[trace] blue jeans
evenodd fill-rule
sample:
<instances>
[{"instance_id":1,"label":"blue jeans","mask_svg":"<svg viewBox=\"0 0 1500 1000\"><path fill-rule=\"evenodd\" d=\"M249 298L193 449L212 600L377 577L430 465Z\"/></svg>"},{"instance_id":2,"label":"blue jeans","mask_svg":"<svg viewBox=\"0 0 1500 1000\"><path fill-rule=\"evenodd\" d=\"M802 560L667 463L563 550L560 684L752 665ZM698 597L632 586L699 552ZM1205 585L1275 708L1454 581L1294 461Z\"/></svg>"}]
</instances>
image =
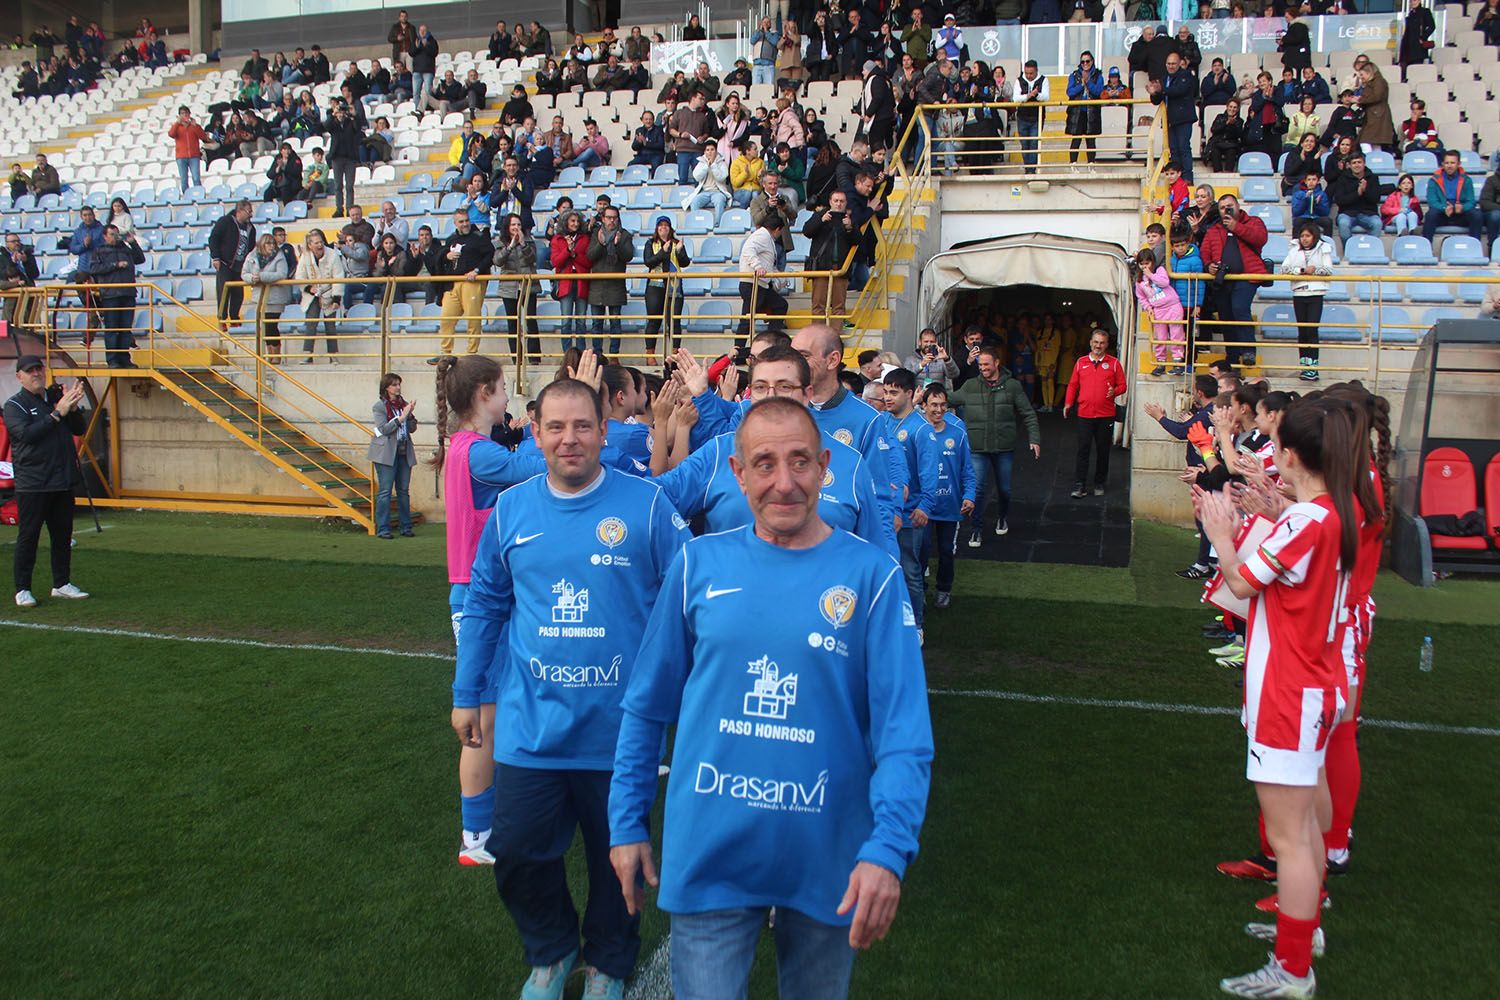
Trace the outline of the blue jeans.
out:
<instances>
[{"instance_id":1,"label":"blue jeans","mask_svg":"<svg viewBox=\"0 0 1500 1000\"><path fill-rule=\"evenodd\" d=\"M744 1000L748 995L749 976L759 937L767 921L767 907L672 915L670 956L673 993L677 1000ZM774 936L780 1000L842 1000L847 997L855 953L848 943L848 927L826 925L790 908L777 906Z\"/></svg>"},{"instance_id":2,"label":"blue jeans","mask_svg":"<svg viewBox=\"0 0 1500 1000\"><path fill-rule=\"evenodd\" d=\"M586 170L601 164L599 154L592 148L586 148L571 160L568 165L581 167Z\"/></svg>"},{"instance_id":3,"label":"blue jeans","mask_svg":"<svg viewBox=\"0 0 1500 1000\"><path fill-rule=\"evenodd\" d=\"M378 490L375 505L375 527L378 535L388 535L390 531L390 503L393 488L397 499L399 529L404 535L413 531L409 500L409 487L411 468L404 451L403 443L398 440L394 463L390 465L375 463Z\"/></svg>"},{"instance_id":4,"label":"blue jeans","mask_svg":"<svg viewBox=\"0 0 1500 1000\"><path fill-rule=\"evenodd\" d=\"M996 517L997 523L1007 519L1011 496L1012 473L1014 453L1009 451L987 453L973 452L972 457L976 478L976 490L975 505L971 515L972 523L975 531L981 530L988 488L992 480L995 488L997 513Z\"/></svg>"},{"instance_id":5,"label":"blue jeans","mask_svg":"<svg viewBox=\"0 0 1500 1000\"><path fill-rule=\"evenodd\" d=\"M714 213L716 224L718 219L729 206L729 198L725 194L715 191L703 191L693 197L689 205L689 211L710 210Z\"/></svg>"},{"instance_id":6,"label":"blue jeans","mask_svg":"<svg viewBox=\"0 0 1500 1000\"><path fill-rule=\"evenodd\" d=\"M917 627L922 629L924 621L925 585L922 552L926 531L926 527L918 528L910 525L910 516L903 514L903 526L898 533L898 543L901 557L900 561Z\"/></svg>"},{"instance_id":7,"label":"blue jeans","mask_svg":"<svg viewBox=\"0 0 1500 1000\"><path fill-rule=\"evenodd\" d=\"M678 172L678 183L682 185L693 185L692 172L702 155L694 152L677 152L676 157Z\"/></svg>"},{"instance_id":8,"label":"blue jeans","mask_svg":"<svg viewBox=\"0 0 1500 1000\"><path fill-rule=\"evenodd\" d=\"M494 875L498 893L517 926L526 963L533 967L553 964L579 948L579 918L569 891L564 858L578 830L582 833L589 886L588 898L582 921L582 961L615 978L627 979L634 969L640 948L639 919L628 916L618 880L609 861L610 839L607 810L611 773L602 771L533 769L496 763L494 777L495 809L488 849L495 857Z\"/></svg>"},{"instance_id":9,"label":"blue jeans","mask_svg":"<svg viewBox=\"0 0 1500 1000\"><path fill-rule=\"evenodd\" d=\"M593 326L596 335L593 340L593 346L597 354L604 351L603 336L607 331L611 336L607 353L612 357L620 351L620 336L622 331L621 306L592 305L590 309L591 314L597 318Z\"/></svg>"},{"instance_id":10,"label":"blue jeans","mask_svg":"<svg viewBox=\"0 0 1500 1000\"><path fill-rule=\"evenodd\" d=\"M1191 138L1194 121L1178 124L1169 124L1167 131L1169 158L1175 161L1182 167L1182 179L1190 185L1193 181L1193 158L1191 148Z\"/></svg>"},{"instance_id":11,"label":"blue jeans","mask_svg":"<svg viewBox=\"0 0 1500 1000\"><path fill-rule=\"evenodd\" d=\"M1341 241L1346 243L1356 231L1379 236L1383 231L1383 222L1378 214L1366 214L1341 211L1336 222Z\"/></svg>"},{"instance_id":12,"label":"blue jeans","mask_svg":"<svg viewBox=\"0 0 1500 1000\"><path fill-rule=\"evenodd\" d=\"M752 66L752 85L769 84L773 84L775 68L773 64L765 63L754 63Z\"/></svg>"},{"instance_id":13,"label":"blue jeans","mask_svg":"<svg viewBox=\"0 0 1500 1000\"><path fill-rule=\"evenodd\" d=\"M343 303L346 311L354 305L361 301L365 304L373 304L382 291L382 286L377 283L350 283L343 286Z\"/></svg>"},{"instance_id":14,"label":"blue jeans","mask_svg":"<svg viewBox=\"0 0 1500 1000\"><path fill-rule=\"evenodd\" d=\"M1221 294L1219 306L1220 318L1233 324L1219 327L1226 342L1244 342L1247 346L1225 348L1226 359L1236 366L1246 363L1245 358L1253 359L1256 353L1256 330L1253 324L1253 302L1259 288L1255 283L1247 281L1227 281L1227 295Z\"/></svg>"},{"instance_id":15,"label":"blue jeans","mask_svg":"<svg viewBox=\"0 0 1500 1000\"><path fill-rule=\"evenodd\" d=\"M732 201L735 207L740 208L748 208L756 193L756 191L749 189L736 189L733 194Z\"/></svg>"},{"instance_id":16,"label":"blue jeans","mask_svg":"<svg viewBox=\"0 0 1500 1000\"><path fill-rule=\"evenodd\" d=\"M1038 158L1038 147L1039 121L1026 118L1017 115L1016 125L1018 134L1021 136L1022 158L1028 173L1034 173Z\"/></svg>"},{"instance_id":17,"label":"blue jeans","mask_svg":"<svg viewBox=\"0 0 1500 1000\"><path fill-rule=\"evenodd\" d=\"M176 160L179 175L180 191L185 193L190 186L201 186L201 159L197 157L183 157Z\"/></svg>"},{"instance_id":18,"label":"blue jeans","mask_svg":"<svg viewBox=\"0 0 1500 1000\"><path fill-rule=\"evenodd\" d=\"M589 306L586 298L572 295L561 298L560 303L562 319L561 323L562 347L564 351L571 347L584 348L585 319L588 314Z\"/></svg>"},{"instance_id":19,"label":"blue jeans","mask_svg":"<svg viewBox=\"0 0 1500 1000\"><path fill-rule=\"evenodd\" d=\"M434 73L414 73L412 75L412 87L413 99L416 104L418 114L420 114L425 99L431 91L434 81Z\"/></svg>"}]
</instances>

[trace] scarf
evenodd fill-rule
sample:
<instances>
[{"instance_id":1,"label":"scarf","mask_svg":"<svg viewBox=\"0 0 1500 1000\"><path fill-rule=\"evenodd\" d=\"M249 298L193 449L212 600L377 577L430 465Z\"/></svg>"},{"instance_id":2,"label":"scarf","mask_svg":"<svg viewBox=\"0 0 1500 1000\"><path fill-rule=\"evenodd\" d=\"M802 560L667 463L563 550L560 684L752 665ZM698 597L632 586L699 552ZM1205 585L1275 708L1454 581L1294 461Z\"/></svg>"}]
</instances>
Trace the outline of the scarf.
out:
<instances>
[{"instance_id":1,"label":"scarf","mask_svg":"<svg viewBox=\"0 0 1500 1000\"><path fill-rule=\"evenodd\" d=\"M405 400L399 395L393 400L386 396L384 400L387 421L396 419L405 408L407 404ZM396 436L398 443L407 440L407 427L404 420L398 427Z\"/></svg>"}]
</instances>

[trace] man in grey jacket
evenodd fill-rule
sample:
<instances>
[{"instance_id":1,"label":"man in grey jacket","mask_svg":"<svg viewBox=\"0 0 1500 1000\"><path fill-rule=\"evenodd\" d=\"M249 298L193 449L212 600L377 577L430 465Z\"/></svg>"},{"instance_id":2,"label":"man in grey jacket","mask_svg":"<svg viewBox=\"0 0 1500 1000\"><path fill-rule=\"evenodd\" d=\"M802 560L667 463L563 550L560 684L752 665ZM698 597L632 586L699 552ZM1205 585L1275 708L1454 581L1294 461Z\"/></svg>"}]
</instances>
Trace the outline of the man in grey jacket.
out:
<instances>
[{"instance_id":1,"label":"man in grey jacket","mask_svg":"<svg viewBox=\"0 0 1500 1000\"><path fill-rule=\"evenodd\" d=\"M632 235L621 227L619 209L611 205L600 213L600 226L593 232L588 249L591 273L608 272L623 272L635 253ZM626 298L626 283L624 278L590 278L588 296L592 315L600 318L595 321L594 351L603 352L603 336L607 325L611 338L607 353L612 357L620 351L621 311Z\"/></svg>"}]
</instances>

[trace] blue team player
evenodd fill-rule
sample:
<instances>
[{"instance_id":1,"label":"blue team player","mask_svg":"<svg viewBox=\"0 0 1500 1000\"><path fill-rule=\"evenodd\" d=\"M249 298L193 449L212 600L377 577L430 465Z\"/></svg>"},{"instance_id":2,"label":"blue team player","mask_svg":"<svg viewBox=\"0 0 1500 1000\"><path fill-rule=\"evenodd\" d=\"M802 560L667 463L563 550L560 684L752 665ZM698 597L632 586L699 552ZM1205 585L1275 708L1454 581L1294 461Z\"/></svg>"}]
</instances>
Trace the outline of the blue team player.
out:
<instances>
[{"instance_id":1,"label":"blue team player","mask_svg":"<svg viewBox=\"0 0 1500 1000\"><path fill-rule=\"evenodd\" d=\"M904 872L914 857L925 811L933 749L921 655L896 562L878 547L827 525L818 515L817 486L826 469L821 436L805 405L783 397L755 403L737 433L734 469L754 516L753 525L694 539L673 562L647 631L628 687L610 797L611 858L632 914L641 907L640 878L660 887L659 905L672 915L670 961L676 1000L744 998L760 932L775 906L775 944L782 997L845 997L855 953L885 936L896 913ZM662 734L675 723L676 739L666 797L660 880L656 873L649 830Z\"/></svg>"},{"instance_id":2,"label":"blue team player","mask_svg":"<svg viewBox=\"0 0 1500 1000\"><path fill-rule=\"evenodd\" d=\"M647 398L644 376L634 368L610 363L601 369L601 379L607 411L607 442L639 468L649 469L652 449L651 428L635 421L644 408Z\"/></svg>"},{"instance_id":3,"label":"blue team player","mask_svg":"<svg viewBox=\"0 0 1500 1000\"><path fill-rule=\"evenodd\" d=\"M916 620L919 642L923 636L925 593L923 550L935 499L941 461L941 452L931 426L921 412L914 407L915 374L901 367L886 373L883 380L887 408L886 415L891 422L897 452L904 460L908 476L907 492L901 511L903 525L898 535L901 564Z\"/></svg>"},{"instance_id":4,"label":"blue team player","mask_svg":"<svg viewBox=\"0 0 1500 1000\"><path fill-rule=\"evenodd\" d=\"M709 531L717 532L752 523L752 514L730 464L735 445L733 432L715 437L654 480L686 519L704 514ZM894 556L898 553L890 522L881 516L874 480L858 452L825 433L821 438L829 455L828 467L819 491L819 514L826 523L882 546ZM750 401L783 396L806 403L810 370L804 357L788 345L767 347L756 359L749 388Z\"/></svg>"},{"instance_id":5,"label":"blue team player","mask_svg":"<svg viewBox=\"0 0 1500 1000\"><path fill-rule=\"evenodd\" d=\"M694 450L702 447L719 434L735 430L752 402L746 398L735 403L725 399L709 386L709 374L686 347L681 347L674 357L679 372L699 414L699 418L690 431L689 445ZM791 346L791 338L783 331L761 330L754 335L746 349L746 360L752 368L760 354L772 346Z\"/></svg>"},{"instance_id":6,"label":"blue team player","mask_svg":"<svg viewBox=\"0 0 1500 1000\"><path fill-rule=\"evenodd\" d=\"M940 609L950 607L959 524L974 510L977 484L967 432L962 423L947 410L948 400L947 391L941 384L933 383L925 389L922 411L930 426L940 451L941 459L929 522L931 530L927 538L935 542L938 554L935 606ZM928 561L925 545L921 563L925 571Z\"/></svg>"},{"instance_id":7,"label":"blue team player","mask_svg":"<svg viewBox=\"0 0 1500 1000\"><path fill-rule=\"evenodd\" d=\"M546 471L540 452L517 456L491 439L491 428L505 420L508 401L501 364L490 357L471 355L460 358L449 355L437 359L436 392L438 448L434 464L443 473L450 611L455 644L460 637L462 613L480 537L501 490ZM461 748L459 767L462 827L458 864L468 866L493 865L493 857L486 848L494 809L493 774L493 739L496 692L493 670L485 679L480 699L481 746ZM451 409L457 425L450 438L448 414Z\"/></svg>"},{"instance_id":8,"label":"blue team player","mask_svg":"<svg viewBox=\"0 0 1500 1000\"><path fill-rule=\"evenodd\" d=\"M607 799L622 698L662 578L688 533L656 485L600 465L605 419L600 394L584 382L566 379L549 384L538 397L533 431L546 461L546 472L502 493L485 527L474 562L459 640L452 723L464 746L480 745L479 700L491 659L500 654L494 757L495 808L488 850L493 855L497 888L520 933L525 960L534 969L522 992L523 1000L556 1000L579 957L579 921L566 882L563 857L580 827L591 887L582 923L587 935L582 951L589 995L619 998L639 952L638 919L628 914L608 861Z\"/></svg>"}]
</instances>

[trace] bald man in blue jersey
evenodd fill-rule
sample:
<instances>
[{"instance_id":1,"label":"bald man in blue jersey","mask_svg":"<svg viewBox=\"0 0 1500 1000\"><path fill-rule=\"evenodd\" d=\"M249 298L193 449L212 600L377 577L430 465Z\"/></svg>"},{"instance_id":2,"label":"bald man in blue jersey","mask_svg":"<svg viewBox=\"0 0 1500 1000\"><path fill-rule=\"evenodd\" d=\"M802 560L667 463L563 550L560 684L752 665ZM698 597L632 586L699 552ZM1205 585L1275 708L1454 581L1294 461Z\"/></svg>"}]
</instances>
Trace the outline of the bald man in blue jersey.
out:
<instances>
[{"instance_id":1,"label":"bald man in blue jersey","mask_svg":"<svg viewBox=\"0 0 1500 1000\"><path fill-rule=\"evenodd\" d=\"M846 996L855 953L885 936L896 914L903 875L916 853L927 798L933 749L922 659L899 565L885 551L819 518L819 485L828 468L828 451L806 406L790 398L771 398L753 404L737 432L733 470L753 514L753 524L693 539L672 562L647 628L625 698L610 797L611 859L631 913L640 912L642 879L660 887L658 905L672 915L671 972L676 1000L731 1000L745 997L758 939L772 907L781 996L829 1000ZM660 878L650 843L650 815L657 792L657 761L666 727L676 725L672 771L667 786Z\"/></svg>"},{"instance_id":2,"label":"bald man in blue jersey","mask_svg":"<svg viewBox=\"0 0 1500 1000\"><path fill-rule=\"evenodd\" d=\"M685 524L653 483L600 465L606 424L599 392L583 382L566 379L549 384L538 397L532 431L546 461L546 471L501 493L480 538L464 606L453 692L452 724L465 746L481 746L478 705L490 663L496 683L494 814L489 842L498 893L516 923L531 975L522 991L522 1000L559 1000L567 978L580 961L586 968L586 995L619 999L639 954L639 920L627 913L608 859L607 799L623 695L663 575L688 535ZM582 833L589 884L581 953L579 919L568 889L563 858L578 830Z\"/></svg>"}]
</instances>

